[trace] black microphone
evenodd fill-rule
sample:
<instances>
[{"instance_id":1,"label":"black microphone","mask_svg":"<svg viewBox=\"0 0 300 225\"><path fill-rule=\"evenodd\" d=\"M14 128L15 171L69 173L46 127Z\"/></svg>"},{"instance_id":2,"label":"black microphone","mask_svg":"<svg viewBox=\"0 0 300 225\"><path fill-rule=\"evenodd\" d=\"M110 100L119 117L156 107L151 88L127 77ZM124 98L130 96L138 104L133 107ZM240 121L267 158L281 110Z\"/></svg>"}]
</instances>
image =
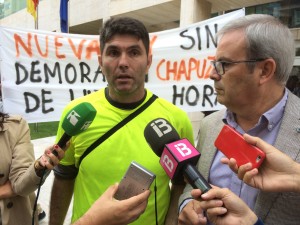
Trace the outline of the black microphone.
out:
<instances>
[{"instance_id":1,"label":"black microphone","mask_svg":"<svg viewBox=\"0 0 300 225\"><path fill-rule=\"evenodd\" d=\"M146 140L156 155L160 157L160 163L163 168L172 181L173 184L183 183L184 177L191 184L193 188L199 189L204 193L208 191L211 187L207 181L203 177L195 166L201 154L186 138L180 139L179 135L173 126L166 120L162 118L157 119L153 120L145 127L144 134Z\"/></svg>"}]
</instances>

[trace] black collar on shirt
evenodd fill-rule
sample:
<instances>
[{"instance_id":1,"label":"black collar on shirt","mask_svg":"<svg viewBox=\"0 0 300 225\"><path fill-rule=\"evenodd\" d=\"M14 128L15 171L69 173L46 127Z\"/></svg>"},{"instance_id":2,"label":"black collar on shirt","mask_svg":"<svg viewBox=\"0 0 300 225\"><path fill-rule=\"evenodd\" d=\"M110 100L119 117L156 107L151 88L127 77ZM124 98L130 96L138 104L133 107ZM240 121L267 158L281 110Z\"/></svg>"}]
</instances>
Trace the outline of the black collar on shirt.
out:
<instances>
[{"instance_id":1,"label":"black collar on shirt","mask_svg":"<svg viewBox=\"0 0 300 225\"><path fill-rule=\"evenodd\" d=\"M108 88L105 88L105 96L108 102L112 105L118 108L128 110L133 109L140 105L145 100L146 96L146 89L145 92L144 97L140 100L136 102L128 103L121 103L113 100L109 95L109 93Z\"/></svg>"}]
</instances>

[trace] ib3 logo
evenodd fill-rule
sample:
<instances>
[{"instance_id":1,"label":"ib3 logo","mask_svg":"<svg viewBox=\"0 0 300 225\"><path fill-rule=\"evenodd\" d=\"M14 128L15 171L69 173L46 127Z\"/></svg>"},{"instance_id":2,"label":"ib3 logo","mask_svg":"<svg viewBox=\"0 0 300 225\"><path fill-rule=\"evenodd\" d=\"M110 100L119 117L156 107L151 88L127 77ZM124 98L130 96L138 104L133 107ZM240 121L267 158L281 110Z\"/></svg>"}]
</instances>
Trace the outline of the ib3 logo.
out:
<instances>
[{"instance_id":1,"label":"ib3 logo","mask_svg":"<svg viewBox=\"0 0 300 225\"><path fill-rule=\"evenodd\" d=\"M179 153L180 153L182 157L186 157L190 155L191 155L192 151L186 144L187 143L179 143L175 145L174 146Z\"/></svg>"},{"instance_id":2,"label":"ib3 logo","mask_svg":"<svg viewBox=\"0 0 300 225\"><path fill-rule=\"evenodd\" d=\"M191 156L192 152L192 151L184 141L185 141L185 139L174 142L166 145L166 149L165 147L162 158L162 164L163 162L165 168L171 173L175 171L178 164L182 161L183 161L190 156Z\"/></svg>"},{"instance_id":3,"label":"ib3 logo","mask_svg":"<svg viewBox=\"0 0 300 225\"><path fill-rule=\"evenodd\" d=\"M152 123L150 124L151 126L158 136L158 137L162 137L163 135L168 133L172 131L172 128L170 124L168 124L166 120L162 119L158 119L156 120Z\"/></svg>"}]
</instances>

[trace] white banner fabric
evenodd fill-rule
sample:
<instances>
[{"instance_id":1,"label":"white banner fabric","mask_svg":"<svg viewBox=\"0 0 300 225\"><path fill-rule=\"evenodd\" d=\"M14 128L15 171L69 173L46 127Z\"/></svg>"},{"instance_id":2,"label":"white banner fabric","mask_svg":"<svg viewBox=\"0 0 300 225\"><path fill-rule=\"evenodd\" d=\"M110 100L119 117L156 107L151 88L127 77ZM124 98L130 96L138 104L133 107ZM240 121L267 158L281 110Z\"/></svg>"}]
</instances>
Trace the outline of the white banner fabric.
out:
<instances>
[{"instance_id":1,"label":"white banner fabric","mask_svg":"<svg viewBox=\"0 0 300 225\"><path fill-rule=\"evenodd\" d=\"M0 49L1 71L2 93L4 112L11 114L18 114L23 116L29 123L38 122L58 121L65 105L72 100L107 86L98 64L99 46L99 35L84 35L60 33L37 30L19 29L4 27L0 27ZM215 36L222 26L231 20L237 19L245 15L245 10L239 10L184 27L154 33L150 33L151 49L153 56L153 62L146 81L146 87L158 96L166 99L187 112L219 110L224 107L217 103L212 80L209 79L209 74L212 68L210 61L214 59L217 43Z\"/></svg>"}]
</instances>

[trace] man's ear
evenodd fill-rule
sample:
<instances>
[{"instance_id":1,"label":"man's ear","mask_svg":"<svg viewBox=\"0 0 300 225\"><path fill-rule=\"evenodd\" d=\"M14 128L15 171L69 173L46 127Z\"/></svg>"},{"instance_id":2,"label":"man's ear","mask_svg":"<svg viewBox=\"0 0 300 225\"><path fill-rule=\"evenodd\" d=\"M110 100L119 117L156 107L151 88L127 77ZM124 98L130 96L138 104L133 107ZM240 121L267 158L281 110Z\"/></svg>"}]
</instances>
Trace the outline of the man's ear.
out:
<instances>
[{"instance_id":1,"label":"man's ear","mask_svg":"<svg viewBox=\"0 0 300 225\"><path fill-rule=\"evenodd\" d=\"M270 58L267 59L261 62L259 62L259 64L261 68L260 81L261 84L266 82L274 78L275 74L276 67L276 63L275 63L274 59Z\"/></svg>"},{"instance_id":2,"label":"man's ear","mask_svg":"<svg viewBox=\"0 0 300 225\"><path fill-rule=\"evenodd\" d=\"M147 71L149 71L149 69L152 63L152 54L150 53L148 54L147 63L147 69L148 67Z\"/></svg>"}]
</instances>

